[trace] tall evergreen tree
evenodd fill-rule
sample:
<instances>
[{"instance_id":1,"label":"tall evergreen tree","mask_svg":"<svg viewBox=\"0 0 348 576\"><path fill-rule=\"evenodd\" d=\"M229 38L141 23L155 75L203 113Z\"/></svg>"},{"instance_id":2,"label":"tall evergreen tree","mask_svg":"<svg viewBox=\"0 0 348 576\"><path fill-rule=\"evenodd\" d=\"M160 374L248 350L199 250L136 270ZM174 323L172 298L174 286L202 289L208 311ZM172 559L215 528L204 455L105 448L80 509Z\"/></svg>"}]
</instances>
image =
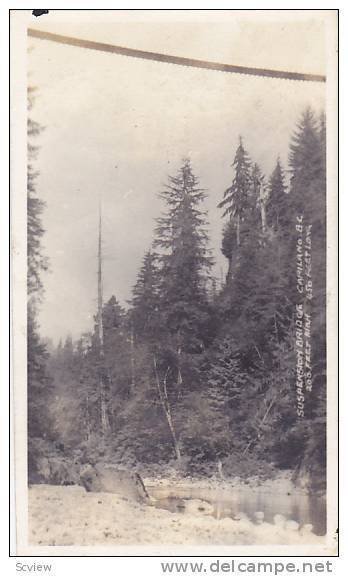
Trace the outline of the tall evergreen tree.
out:
<instances>
[{"instance_id":1,"label":"tall evergreen tree","mask_svg":"<svg viewBox=\"0 0 348 576\"><path fill-rule=\"evenodd\" d=\"M286 188L284 171L278 157L276 165L271 175L269 182L269 193L267 203L267 224L276 232L283 231L288 221Z\"/></svg>"},{"instance_id":2,"label":"tall evergreen tree","mask_svg":"<svg viewBox=\"0 0 348 576\"><path fill-rule=\"evenodd\" d=\"M136 337L142 339L146 337L147 340L152 340L156 335L159 328L158 321L158 278L157 257L153 252L149 251L146 253L133 290L131 317L132 326Z\"/></svg>"},{"instance_id":3,"label":"tall evergreen tree","mask_svg":"<svg viewBox=\"0 0 348 576\"><path fill-rule=\"evenodd\" d=\"M311 109L307 109L302 116L292 139L289 158L291 171L290 190L290 198L292 207L293 221L298 214L303 215L303 251L304 273L305 282L302 294L297 294L294 289L293 301L300 299L304 302L305 312L310 316L310 339L311 349L310 354L311 376L306 392L306 415L313 428L312 432L313 436L311 443L314 454L318 455L324 448L322 443L325 435L326 387L326 165L325 118L322 114L319 121ZM313 441L315 433L318 441ZM292 262L296 261L292 253Z\"/></svg>"},{"instance_id":4,"label":"tall evergreen tree","mask_svg":"<svg viewBox=\"0 0 348 576\"><path fill-rule=\"evenodd\" d=\"M319 134L317 117L309 107L303 114L292 137L290 145L289 163L291 174L290 184L291 188L291 198L293 209L311 219L316 219L316 215L319 214L321 219L325 213L325 205L323 205L323 199L318 189L319 180L321 179L322 165L322 149Z\"/></svg>"},{"instance_id":5,"label":"tall evergreen tree","mask_svg":"<svg viewBox=\"0 0 348 576\"><path fill-rule=\"evenodd\" d=\"M237 247L241 242L241 231L242 223L249 208L251 179L251 162L249 156L244 147L242 137L240 137L239 145L232 165L235 171L234 179L231 186L225 190L223 199L217 207L224 208L223 216L229 215L231 220L234 220L236 228L236 235Z\"/></svg>"},{"instance_id":6,"label":"tall evergreen tree","mask_svg":"<svg viewBox=\"0 0 348 576\"><path fill-rule=\"evenodd\" d=\"M36 181L38 174L35 169L34 164L38 149L34 142L35 138L40 134L41 128L29 115L27 128L28 142L27 190L27 283L28 301L27 312L28 316L27 327L27 369L28 391L28 438L47 436L49 429L47 412L45 408L50 380L46 371L47 351L39 336L38 318L38 309L43 293L42 273L47 269L47 260L43 254L42 247L42 238L44 234L44 229L42 223L42 214L44 207L43 201L37 196L36 187ZM28 109L30 114L33 104L33 89L29 87L28 96Z\"/></svg>"},{"instance_id":7,"label":"tall evergreen tree","mask_svg":"<svg viewBox=\"0 0 348 576\"><path fill-rule=\"evenodd\" d=\"M205 197L205 193L199 186L198 180L193 173L189 160L184 160L178 174L174 177L169 177L169 182L161 196L165 201L167 210L164 215L157 220L156 238L155 245L159 250L160 274L159 289L160 293L159 304L163 320L169 331L177 342L177 350L195 353L200 352L207 338L209 339L209 308L206 285L212 263L212 259L207 247L208 237L206 227L206 212L200 207Z\"/></svg>"},{"instance_id":8,"label":"tall evergreen tree","mask_svg":"<svg viewBox=\"0 0 348 576\"><path fill-rule=\"evenodd\" d=\"M253 222L250 224L257 227L260 232L264 233L266 229L266 216L265 212L266 190L266 186L265 177L260 167L257 163L254 163L252 167L251 176L251 188L250 209Z\"/></svg>"},{"instance_id":9,"label":"tall evergreen tree","mask_svg":"<svg viewBox=\"0 0 348 576\"><path fill-rule=\"evenodd\" d=\"M132 371L132 350L131 329L130 329L127 315L125 311L113 295L103 306L103 351L104 355L102 359L103 367L102 373L105 380L105 386L110 413L109 416L110 422L114 418L113 414L117 412L121 399L127 398L131 393L134 382Z\"/></svg>"},{"instance_id":10,"label":"tall evergreen tree","mask_svg":"<svg viewBox=\"0 0 348 576\"><path fill-rule=\"evenodd\" d=\"M29 114L27 123L28 149L27 184L27 260L28 267L27 274L27 286L29 299L31 310L36 309L43 295L42 272L46 271L48 263L47 258L43 255L42 246L42 238L45 232L42 223L42 215L45 205L43 201L37 196L36 187L36 181L38 173L35 169L34 163L38 152L38 148L34 142L35 138L41 133L42 129L38 123L32 119ZM34 89L29 87L28 94L28 111L31 112L33 105L33 95Z\"/></svg>"},{"instance_id":11,"label":"tall evergreen tree","mask_svg":"<svg viewBox=\"0 0 348 576\"><path fill-rule=\"evenodd\" d=\"M261 214L257 212L257 196L259 192L261 181L261 173L258 168L254 166L254 172L252 176L252 165L249 156L244 147L241 136L232 166L234 169L234 177L231 186L225 190L223 199L217 206L224 209L223 217L228 216L229 218L224 227L222 241L222 251L228 260L228 270L227 274L226 285L229 286L239 264L240 247L246 239L250 238L251 233L259 230L258 224L261 223ZM260 217L260 221L258 223L258 216Z\"/></svg>"}]
</instances>

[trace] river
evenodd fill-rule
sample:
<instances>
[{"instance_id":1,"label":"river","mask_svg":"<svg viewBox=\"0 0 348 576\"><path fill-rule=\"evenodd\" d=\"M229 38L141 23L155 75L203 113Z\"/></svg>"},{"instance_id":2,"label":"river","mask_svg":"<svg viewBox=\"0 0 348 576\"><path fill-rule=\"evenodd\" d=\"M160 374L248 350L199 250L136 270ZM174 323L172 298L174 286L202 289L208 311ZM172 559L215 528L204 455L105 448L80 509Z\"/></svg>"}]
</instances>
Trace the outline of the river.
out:
<instances>
[{"instance_id":1,"label":"river","mask_svg":"<svg viewBox=\"0 0 348 576\"><path fill-rule=\"evenodd\" d=\"M306 524L312 524L314 534L319 535L326 535L326 500L321 497L298 492L289 493L267 492L262 489L248 487L227 489L212 488L169 486L156 486L149 489L150 494L157 500L156 507L183 514L188 513L190 499L206 501L212 506L208 506L209 514L218 518L230 517L237 520L242 515L246 515L250 520L255 522L259 521L260 515L255 513L262 512L265 522L273 523L275 515L282 515L288 520L295 520L301 527Z\"/></svg>"}]
</instances>

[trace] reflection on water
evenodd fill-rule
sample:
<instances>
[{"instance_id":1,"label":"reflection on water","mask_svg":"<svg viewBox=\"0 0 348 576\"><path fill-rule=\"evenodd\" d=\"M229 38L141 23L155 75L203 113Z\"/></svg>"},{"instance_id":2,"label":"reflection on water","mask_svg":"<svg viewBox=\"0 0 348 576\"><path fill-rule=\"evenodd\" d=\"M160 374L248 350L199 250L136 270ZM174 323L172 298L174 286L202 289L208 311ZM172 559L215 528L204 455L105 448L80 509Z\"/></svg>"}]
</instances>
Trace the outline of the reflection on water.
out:
<instances>
[{"instance_id":1,"label":"reflection on water","mask_svg":"<svg viewBox=\"0 0 348 576\"><path fill-rule=\"evenodd\" d=\"M178 487L163 487L148 488L150 493L157 501L156 506L174 512L184 513L188 511L190 499L197 499L206 501L213 507L210 513L217 518L229 517L238 519L239 515L247 515L251 521L256 521L255 512L263 512L265 522L273 523L274 516L279 513L289 520L294 520L302 526L306 524L312 524L314 534L321 535L326 535L326 504L325 499L315 496L311 496L300 493L287 494L281 493L266 492L256 489L248 488L227 490Z\"/></svg>"}]
</instances>

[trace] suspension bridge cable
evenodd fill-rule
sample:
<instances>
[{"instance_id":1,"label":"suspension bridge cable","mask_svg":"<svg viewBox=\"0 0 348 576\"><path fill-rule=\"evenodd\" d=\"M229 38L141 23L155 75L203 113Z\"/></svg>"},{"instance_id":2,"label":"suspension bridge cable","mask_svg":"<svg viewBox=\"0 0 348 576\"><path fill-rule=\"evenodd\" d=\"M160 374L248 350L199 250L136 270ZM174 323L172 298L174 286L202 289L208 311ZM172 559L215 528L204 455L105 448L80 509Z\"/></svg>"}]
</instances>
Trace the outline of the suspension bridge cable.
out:
<instances>
[{"instance_id":1,"label":"suspension bridge cable","mask_svg":"<svg viewBox=\"0 0 348 576\"><path fill-rule=\"evenodd\" d=\"M62 35L36 29L28 28L28 36L40 39L77 47L105 52L141 59L150 60L165 63L229 73L239 74L299 81L320 82L325 82L327 78L323 75L283 71L278 70L258 68L227 64L169 55L161 53L146 51L109 44Z\"/></svg>"}]
</instances>

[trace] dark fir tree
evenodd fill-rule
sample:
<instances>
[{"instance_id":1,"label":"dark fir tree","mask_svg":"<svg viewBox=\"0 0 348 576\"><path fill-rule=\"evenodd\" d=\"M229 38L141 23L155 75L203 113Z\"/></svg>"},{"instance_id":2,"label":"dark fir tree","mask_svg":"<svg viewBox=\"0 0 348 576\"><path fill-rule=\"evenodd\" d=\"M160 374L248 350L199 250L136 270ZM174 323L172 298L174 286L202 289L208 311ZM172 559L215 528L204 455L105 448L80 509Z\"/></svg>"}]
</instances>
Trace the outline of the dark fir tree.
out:
<instances>
[{"instance_id":1,"label":"dark fir tree","mask_svg":"<svg viewBox=\"0 0 348 576\"><path fill-rule=\"evenodd\" d=\"M29 299L31 308L36 308L41 299L43 294L42 272L47 271L47 258L43 255L42 246L42 238L45 233L42 222L42 215L45 204L38 196L36 190L36 181L38 173L35 169L34 163L38 152L38 148L34 142L35 138L41 133L42 129L38 123L32 119L29 114L27 127L28 141L27 191L27 262L28 266L27 277L27 286ZM33 89L29 88L28 106L30 114L33 104Z\"/></svg>"},{"instance_id":2,"label":"dark fir tree","mask_svg":"<svg viewBox=\"0 0 348 576\"><path fill-rule=\"evenodd\" d=\"M158 399L170 433L174 450L177 460L181 461L180 439L182 430L180 412L188 393L201 387L199 369L202 353L214 337L214 328L209 293L210 271L212 264L208 243L206 212L202 206L205 194L192 170L190 160L184 159L176 176L169 176L169 181L160 196L165 201L165 211L157 221L156 236L154 244L158 254L159 269L158 282L158 311L161 328L153 357L153 376L158 394Z\"/></svg>"},{"instance_id":3,"label":"dark fir tree","mask_svg":"<svg viewBox=\"0 0 348 576\"><path fill-rule=\"evenodd\" d=\"M235 172L234 178L231 186L225 190L223 200L219 203L219 208L224 208L224 216L229 215L230 219L234 221L236 229L236 237L237 247L241 242L241 233L242 223L249 208L251 179L251 161L244 147L242 138L240 137L239 145L232 165Z\"/></svg>"},{"instance_id":4,"label":"dark fir tree","mask_svg":"<svg viewBox=\"0 0 348 576\"><path fill-rule=\"evenodd\" d=\"M29 439L36 437L47 437L49 430L49 420L47 396L49 389L49 379L46 372L46 366L47 352L40 338L37 316L39 304L42 298L43 292L42 274L47 268L47 260L43 254L42 247L42 238L44 234L44 229L42 223L42 214L44 207L43 201L37 196L36 187L36 181L38 174L35 169L34 164L38 149L34 142L36 137L40 134L41 128L30 116L33 103L33 89L29 88L28 101L29 114L27 130L28 136L27 196L27 261L28 321L27 325L28 329L27 338L28 346L27 350L28 402L28 433Z\"/></svg>"},{"instance_id":5,"label":"dark fir tree","mask_svg":"<svg viewBox=\"0 0 348 576\"><path fill-rule=\"evenodd\" d=\"M111 422L119 407L121 399L127 398L130 394L135 384L132 363L133 346L132 339L132 335L127 316L125 311L113 295L103 306L103 349L104 355L103 359L104 371L104 376L106 380L106 391L108 396L107 401L110 411L109 418Z\"/></svg>"},{"instance_id":6,"label":"dark fir tree","mask_svg":"<svg viewBox=\"0 0 348 576\"><path fill-rule=\"evenodd\" d=\"M290 180L291 192L291 202L294 210L299 214L303 214L308 218L315 219L320 212L322 218L325 213L325 207L322 196L319 189L319 182L322 177L322 148L319 133L318 121L312 110L309 107L303 114L292 137L290 148L289 163L291 176Z\"/></svg>"},{"instance_id":7,"label":"dark fir tree","mask_svg":"<svg viewBox=\"0 0 348 576\"><path fill-rule=\"evenodd\" d=\"M147 251L144 257L142 265L138 275L136 283L133 289L131 316L132 327L136 338L142 339L153 340L156 336L159 327L158 322L158 276L157 257L152 251Z\"/></svg>"},{"instance_id":8,"label":"dark fir tree","mask_svg":"<svg viewBox=\"0 0 348 576\"><path fill-rule=\"evenodd\" d=\"M252 167L251 176L251 191L250 206L249 210L251 211L254 224L260 232L264 233L266 229L265 201L266 191L266 186L265 177L260 167L257 163L254 163Z\"/></svg>"},{"instance_id":9,"label":"dark fir tree","mask_svg":"<svg viewBox=\"0 0 348 576\"><path fill-rule=\"evenodd\" d=\"M284 230L288 221L286 188L284 171L281 165L280 159L278 158L275 168L271 175L269 182L269 193L267 203L267 208L266 212L267 218L267 222L274 232L279 232Z\"/></svg>"},{"instance_id":10,"label":"dark fir tree","mask_svg":"<svg viewBox=\"0 0 348 576\"><path fill-rule=\"evenodd\" d=\"M309 259L310 267L305 272L305 283L303 295L296 294L296 287L293 285L292 301L303 299L306 313L310 316L311 369L312 375L310 385L306 388L305 415L310 432L308 440L304 445L304 458L307 468L314 467L321 471L321 478L323 478L325 469L322 456L325 451L326 391L326 135L324 114L318 119L311 109L307 109L302 116L291 141L289 162L291 171L290 191L293 225L297 216L303 216L303 227L304 257ZM295 262L295 256L290 251L291 262ZM294 270L294 263L289 270Z\"/></svg>"},{"instance_id":11,"label":"dark fir tree","mask_svg":"<svg viewBox=\"0 0 348 576\"><path fill-rule=\"evenodd\" d=\"M208 239L206 227L206 213L202 208L202 203L205 197L205 193L199 186L198 180L193 173L189 160L184 160L177 176L169 178L169 183L160 195L166 204L166 212L157 221L156 238L155 245L159 250L160 273L159 286L159 305L164 324L168 329L170 334L177 343L177 351L184 351L188 353L199 353L211 336L209 322L209 307L207 293L207 282L212 264L212 259L207 247Z\"/></svg>"},{"instance_id":12,"label":"dark fir tree","mask_svg":"<svg viewBox=\"0 0 348 576\"><path fill-rule=\"evenodd\" d=\"M262 253L261 249L264 243L265 221L263 210L265 180L260 167L256 164L252 165L249 156L244 148L242 139L240 139L233 165L235 173L231 187L224 192L224 198L219 207L224 208L223 217L230 216L224 227L222 245L222 252L228 259L229 264L227 277L226 288L223 295L225 318L230 323L244 308L244 301L247 307L247 295L253 294L258 287L257 272L263 265L261 257Z\"/></svg>"}]
</instances>

